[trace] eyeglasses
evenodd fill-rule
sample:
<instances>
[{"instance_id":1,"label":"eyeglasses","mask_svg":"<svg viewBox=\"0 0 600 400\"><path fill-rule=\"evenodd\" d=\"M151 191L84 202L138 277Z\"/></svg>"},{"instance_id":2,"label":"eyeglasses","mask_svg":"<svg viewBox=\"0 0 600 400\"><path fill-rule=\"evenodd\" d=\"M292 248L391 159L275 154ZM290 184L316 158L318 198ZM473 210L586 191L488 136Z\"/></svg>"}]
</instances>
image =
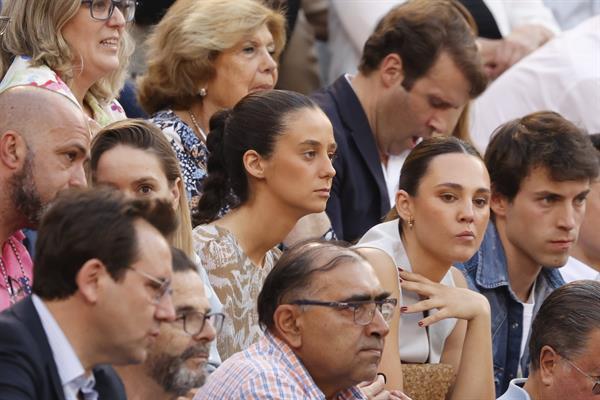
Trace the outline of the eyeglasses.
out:
<instances>
[{"instance_id":1,"label":"eyeglasses","mask_svg":"<svg viewBox=\"0 0 600 400\"><path fill-rule=\"evenodd\" d=\"M108 20L112 17L115 7L119 9L126 22L130 22L134 19L137 2L132 0L82 0L80 4L88 4L89 6L91 17L97 20L104 21Z\"/></svg>"},{"instance_id":2,"label":"eyeglasses","mask_svg":"<svg viewBox=\"0 0 600 400\"><path fill-rule=\"evenodd\" d=\"M377 309L379 311L386 322L390 321L397 303L397 299L391 298L380 300L373 300L349 302L329 302L303 299L290 302L289 304L299 305L320 306L335 308L341 310L352 309L354 321L357 325L365 326L371 323Z\"/></svg>"},{"instance_id":3,"label":"eyeglasses","mask_svg":"<svg viewBox=\"0 0 600 400\"><path fill-rule=\"evenodd\" d=\"M210 313L192 312L180 316L175 319L175 321L183 321L183 330L191 336L196 336L202 332L205 326L206 321L208 320L217 334L221 331L225 317L224 313Z\"/></svg>"},{"instance_id":4,"label":"eyeglasses","mask_svg":"<svg viewBox=\"0 0 600 400\"><path fill-rule=\"evenodd\" d=\"M131 270L153 282L153 287L152 304L158 305L161 301L166 295L171 295L172 291L171 286L171 280L167 279L166 280L157 278L147 273L133 268L128 268Z\"/></svg>"},{"instance_id":5,"label":"eyeglasses","mask_svg":"<svg viewBox=\"0 0 600 400\"><path fill-rule=\"evenodd\" d=\"M567 358L561 355L564 360L580 373L588 378L594 382L594 384L592 388L592 394L596 395L600 395L600 378L589 375L583 371L576 365Z\"/></svg>"},{"instance_id":6,"label":"eyeglasses","mask_svg":"<svg viewBox=\"0 0 600 400\"><path fill-rule=\"evenodd\" d=\"M7 16L0 16L0 35L2 35L5 33L10 21L11 17Z\"/></svg>"}]
</instances>

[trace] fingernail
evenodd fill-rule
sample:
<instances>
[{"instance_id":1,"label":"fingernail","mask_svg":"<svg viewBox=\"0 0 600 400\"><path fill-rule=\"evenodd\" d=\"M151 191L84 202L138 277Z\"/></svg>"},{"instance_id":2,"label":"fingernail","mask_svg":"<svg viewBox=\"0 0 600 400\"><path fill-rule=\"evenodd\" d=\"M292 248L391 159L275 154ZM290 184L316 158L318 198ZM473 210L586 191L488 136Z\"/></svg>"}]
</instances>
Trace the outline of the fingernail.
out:
<instances>
[{"instance_id":1,"label":"fingernail","mask_svg":"<svg viewBox=\"0 0 600 400\"><path fill-rule=\"evenodd\" d=\"M400 310L401 312L405 312L407 311L407 307L405 306L401 307L400 306Z\"/></svg>"},{"instance_id":2,"label":"fingernail","mask_svg":"<svg viewBox=\"0 0 600 400\"><path fill-rule=\"evenodd\" d=\"M384 381L384 383L387 383L387 378L385 374L381 372L378 372L377 375L381 375L383 377Z\"/></svg>"},{"instance_id":3,"label":"fingernail","mask_svg":"<svg viewBox=\"0 0 600 400\"><path fill-rule=\"evenodd\" d=\"M422 327L423 326L423 322L419 321L418 324L418 326Z\"/></svg>"}]
</instances>

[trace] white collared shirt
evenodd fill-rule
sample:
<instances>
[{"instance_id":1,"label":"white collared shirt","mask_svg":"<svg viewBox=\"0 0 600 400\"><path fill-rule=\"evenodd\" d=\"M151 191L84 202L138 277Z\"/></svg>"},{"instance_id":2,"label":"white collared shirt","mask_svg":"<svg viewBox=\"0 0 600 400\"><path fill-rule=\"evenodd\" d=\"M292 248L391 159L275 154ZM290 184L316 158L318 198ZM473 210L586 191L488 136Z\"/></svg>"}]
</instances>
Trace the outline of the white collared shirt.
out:
<instances>
[{"instance_id":1,"label":"white collared shirt","mask_svg":"<svg viewBox=\"0 0 600 400\"><path fill-rule=\"evenodd\" d=\"M523 387L527 379L525 378L518 378L510 381L509 387L505 393L496 400L532 400L528 393Z\"/></svg>"},{"instance_id":2,"label":"white collared shirt","mask_svg":"<svg viewBox=\"0 0 600 400\"><path fill-rule=\"evenodd\" d=\"M75 351L62 330L44 303L37 295L33 294L32 297L33 304L39 316L51 349L61 382L66 400L77 400L77 394L81 390L84 396L85 400L96 400L99 394L94 390L95 380L92 372L89 377L85 375L85 371Z\"/></svg>"}]
</instances>

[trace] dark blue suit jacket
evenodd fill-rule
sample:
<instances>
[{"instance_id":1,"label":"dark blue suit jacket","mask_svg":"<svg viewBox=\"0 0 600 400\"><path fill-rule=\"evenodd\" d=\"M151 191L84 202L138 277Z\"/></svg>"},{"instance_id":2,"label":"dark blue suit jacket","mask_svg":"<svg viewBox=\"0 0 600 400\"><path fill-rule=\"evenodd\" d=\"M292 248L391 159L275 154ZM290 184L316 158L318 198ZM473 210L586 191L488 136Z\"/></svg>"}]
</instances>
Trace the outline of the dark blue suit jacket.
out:
<instances>
[{"instance_id":1,"label":"dark blue suit jacket","mask_svg":"<svg viewBox=\"0 0 600 400\"><path fill-rule=\"evenodd\" d=\"M64 393L56 365L54 361L51 349L40 319L31 299L27 298L0 314L0 400L64 400ZM93 369L96 382L95 389L99 392L99 399L116 400L125 400L126 396L122 383L112 368L108 366L101 366Z\"/></svg>"},{"instance_id":2,"label":"dark blue suit jacket","mask_svg":"<svg viewBox=\"0 0 600 400\"><path fill-rule=\"evenodd\" d=\"M337 156L334 165L336 173L326 211L332 223L333 228L338 238L348 241L356 241L370 228L380 222L390 208L389 198L376 143L365 113L355 93L345 77L341 76L332 85L313 94L313 98L328 116L333 126L335 139L338 145Z\"/></svg>"}]
</instances>

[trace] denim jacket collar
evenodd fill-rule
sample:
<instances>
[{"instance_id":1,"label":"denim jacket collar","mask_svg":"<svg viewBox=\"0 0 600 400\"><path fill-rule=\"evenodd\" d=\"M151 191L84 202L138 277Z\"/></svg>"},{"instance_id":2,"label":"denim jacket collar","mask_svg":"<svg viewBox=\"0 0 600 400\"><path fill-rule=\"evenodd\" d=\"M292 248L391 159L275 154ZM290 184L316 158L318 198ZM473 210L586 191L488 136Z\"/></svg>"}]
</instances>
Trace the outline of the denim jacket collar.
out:
<instances>
[{"instance_id":1,"label":"denim jacket collar","mask_svg":"<svg viewBox=\"0 0 600 400\"><path fill-rule=\"evenodd\" d=\"M493 289L502 286L507 286L511 292L508 274L506 257L500 237L494 223L490 222L486 230L485 239L477 253L477 264L478 266L475 279L478 286L487 289ZM543 267L537 279L545 281L543 286L547 286L553 289L563 285L564 281L557 268L549 268Z\"/></svg>"}]
</instances>

